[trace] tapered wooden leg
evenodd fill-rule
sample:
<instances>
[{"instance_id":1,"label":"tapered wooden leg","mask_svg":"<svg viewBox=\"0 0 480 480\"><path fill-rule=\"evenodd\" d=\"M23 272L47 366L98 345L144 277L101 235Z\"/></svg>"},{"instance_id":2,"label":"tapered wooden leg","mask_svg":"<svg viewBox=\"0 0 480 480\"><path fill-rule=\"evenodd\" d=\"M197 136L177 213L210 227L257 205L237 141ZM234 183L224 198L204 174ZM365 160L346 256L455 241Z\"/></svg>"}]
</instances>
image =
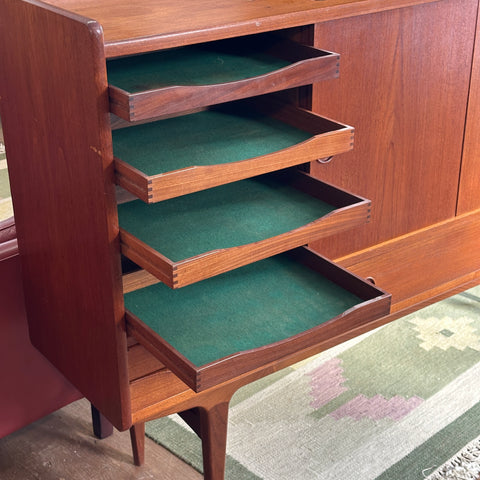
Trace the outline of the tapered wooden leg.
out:
<instances>
[{"instance_id":1,"label":"tapered wooden leg","mask_svg":"<svg viewBox=\"0 0 480 480\"><path fill-rule=\"evenodd\" d=\"M113 426L96 408L92 403L91 408L93 431L94 434L97 438L102 439L112 435L113 431Z\"/></svg>"},{"instance_id":2,"label":"tapered wooden leg","mask_svg":"<svg viewBox=\"0 0 480 480\"><path fill-rule=\"evenodd\" d=\"M134 463L136 466L140 466L144 463L145 455L145 423L140 423L133 425L130 429L130 436L131 440Z\"/></svg>"},{"instance_id":3,"label":"tapered wooden leg","mask_svg":"<svg viewBox=\"0 0 480 480\"><path fill-rule=\"evenodd\" d=\"M199 407L198 411L200 416L200 433L202 441L203 464L205 480L224 480L226 452L227 433L229 402L218 404L210 408Z\"/></svg>"}]
</instances>

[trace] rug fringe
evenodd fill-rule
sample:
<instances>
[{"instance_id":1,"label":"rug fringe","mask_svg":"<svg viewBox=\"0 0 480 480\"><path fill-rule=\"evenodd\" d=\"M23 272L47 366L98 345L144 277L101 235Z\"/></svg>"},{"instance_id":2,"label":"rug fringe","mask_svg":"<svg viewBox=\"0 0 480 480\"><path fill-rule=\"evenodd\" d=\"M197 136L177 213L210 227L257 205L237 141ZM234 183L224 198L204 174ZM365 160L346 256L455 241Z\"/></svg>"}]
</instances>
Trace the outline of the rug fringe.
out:
<instances>
[{"instance_id":1,"label":"rug fringe","mask_svg":"<svg viewBox=\"0 0 480 480\"><path fill-rule=\"evenodd\" d=\"M451 459L428 476L425 480L478 480L480 477L480 436L478 438L472 441Z\"/></svg>"}]
</instances>

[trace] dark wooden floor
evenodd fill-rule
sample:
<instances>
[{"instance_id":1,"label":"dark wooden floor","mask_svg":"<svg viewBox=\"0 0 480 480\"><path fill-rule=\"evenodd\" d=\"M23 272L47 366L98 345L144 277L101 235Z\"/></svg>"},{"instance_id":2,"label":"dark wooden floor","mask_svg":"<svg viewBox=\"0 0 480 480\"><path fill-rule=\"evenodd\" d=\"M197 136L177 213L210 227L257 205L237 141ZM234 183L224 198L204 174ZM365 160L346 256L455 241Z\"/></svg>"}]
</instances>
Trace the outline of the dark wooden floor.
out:
<instances>
[{"instance_id":1,"label":"dark wooden floor","mask_svg":"<svg viewBox=\"0 0 480 480\"><path fill-rule=\"evenodd\" d=\"M198 480L204 478L200 474L151 440L146 439L146 457L145 466L135 467L132 461L129 433L114 431L113 436L102 440L95 439L92 432L89 403L85 400L80 400L38 421L31 425L0 440L0 480L144 480L148 479L165 480Z\"/></svg>"}]
</instances>

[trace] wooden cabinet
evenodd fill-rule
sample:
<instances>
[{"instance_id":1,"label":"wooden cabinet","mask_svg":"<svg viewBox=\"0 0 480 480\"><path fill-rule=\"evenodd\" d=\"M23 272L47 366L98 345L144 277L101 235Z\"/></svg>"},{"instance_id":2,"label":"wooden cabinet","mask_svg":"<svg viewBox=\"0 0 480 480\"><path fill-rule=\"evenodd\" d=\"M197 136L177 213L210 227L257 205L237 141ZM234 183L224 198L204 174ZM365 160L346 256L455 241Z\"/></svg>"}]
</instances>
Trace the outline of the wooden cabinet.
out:
<instances>
[{"instance_id":1,"label":"wooden cabinet","mask_svg":"<svg viewBox=\"0 0 480 480\"><path fill-rule=\"evenodd\" d=\"M403 0L256 2L232 0L221 6L209 1L166 4L153 0L47 0L4 0L0 6L0 56L7 74L0 79L0 105L5 134L31 338L35 346L119 429L131 428L138 444L144 421L179 411L202 437L206 479L222 479L229 398L241 386L390 320L390 296L382 288L382 271L390 279L390 263L373 275L378 287L324 258L318 252L337 257L453 217L455 209L474 30L474 1L446 2ZM437 35L451 23L460 23L456 36ZM442 184L442 209L432 197ZM357 121L361 138L351 153ZM374 218L370 213L370 192L373 198ZM160 75L164 63L170 75ZM457 256L462 266L468 255ZM370 254L364 260L371 270Z\"/></svg>"},{"instance_id":2,"label":"wooden cabinet","mask_svg":"<svg viewBox=\"0 0 480 480\"><path fill-rule=\"evenodd\" d=\"M280 8L259 30L256 9L223 12L224 32L208 22L208 34L199 34L202 17L174 39L168 31L170 24L158 25L153 36L140 16L112 17L109 3L16 1L2 3L2 57L8 75L1 80L2 108L32 341L120 430L142 421L145 400L131 401L133 384L157 383L142 394L145 399L173 382L155 356L194 390L181 382L193 406L258 377L318 351L328 342L389 312L389 295L302 248L293 260L261 263L253 271L245 266L305 245L310 241L368 221L371 202L312 178L307 172L283 169L352 149L353 128L327 120L289 102L293 95L263 97L267 94L338 76L338 56L298 43L296 26L303 24L306 12L289 6L289 13ZM207 331L226 331L222 340L230 346L198 361L163 332L163 318L168 310L182 311L177 337L203 337ZM154 62L195 63L186 90L149 81L142 72L152 70L150 51L156 51ZM234 73L215 80L201 79L189 43L217 61L223 48ZM259 343L243 340L233 336L233 324L247 321L240 316L252 305L257 305L256 319L264 323L265 336ZM306 303L295 292L308 278L318 291L322 283L332 297L346 298L318 318L313 314L326 299L319 296ZM275 303L276 285L282 278L290 307L283 333L277 332ZM149 287L150 297L139 306L129 299L130 311L125 314L124 286L130 298L140 298L135 290L153 282L152 275L180 292ZM256 34L275 29L281 38L272 42L270 35L204 45L205 41L217 41L242 34ZM163 414L168 397L153 400L148 417ZM129 119L138 115L143 124L111 122L111 110ZM235 299L235 311L226 311L223 328L215 312ZM221 286L231 293L218 302L201 308L202 298L220 298ZM121 254L134 262L122 280ZM311 322L301 323L302 315L292 313L303 307L310 311ZM181 290L202 280L198 296ZM133 201L114 184L123 185L141 199ZM158 19L165 21L162 6L151 3ZM252 52L252 41L275 53ZM180 310L186 297L199 299L186 310ZM187 5L178 4L174 17L182 17ZM143 34L132 38L132 20ZM144 184L133 177L144 169ZM216 281L216 275L243 268ZM144 326L143 317L160 319Z\"/></svg>"}]
</instances>

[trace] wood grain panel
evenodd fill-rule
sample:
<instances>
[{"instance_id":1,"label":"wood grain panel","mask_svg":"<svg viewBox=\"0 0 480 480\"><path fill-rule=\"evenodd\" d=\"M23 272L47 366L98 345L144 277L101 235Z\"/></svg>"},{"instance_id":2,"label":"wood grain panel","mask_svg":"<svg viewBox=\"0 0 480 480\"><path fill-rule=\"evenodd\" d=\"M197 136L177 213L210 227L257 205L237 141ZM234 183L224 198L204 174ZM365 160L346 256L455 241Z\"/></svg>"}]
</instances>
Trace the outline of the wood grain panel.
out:
<instances>
[{"instance_id":1,"label":"wood grain panel","mask_svg":"<svg viewBox=\"0 0 480 480\"><path fill-rule=\"evenodd\" d=\"M480 282L480 211L476 211L409 234L337 260L339 264L360 276L374 278L375 284L392 294L392 311L396 312L414 306L431 298L433 299L451 291L464 284L471 286Z\"/></svg>"},{"instance_id":2,"label":"wood grain panel","mask_svg":"<svg viewBox=\"0 0 480 480\"><path fill-rule=\"evenodd\" d=\"M166 367L161 362L146 351L144 347L137 343L129 347L128 352L129 378L131 383L146 376L155 373L164 371Z\"/></svg>"},{"instance_id":3,"label":"wood grain panel","mask_svg":"<svg viewBox=\"0 0 480 480\"><path fill-rule=\"evenodd\" d=\"M3 67L8 74L0 77L1 113L9 159L9 170L31 338L33 343L119 429L126 429L130 424L129 397L118 237L118 227L113 179L113 157L109 126L107 85L101 28L98 24L53 8L44 8L36 1L5 0L0 3L0 55Z\"/></svg>"},{"instance_id":4,"label":"wood grain panel","mask_svg":"<svg viewBox=\"0 0 480 480\"><path fill-rule=\"evenodd\" d=\"M367 226L358 228L349 235L339 236L315 243L315 248L333 258L351 253L453 217L455 212L475 24L477 0L445 0L440 2L317 25L316 45L326 49L333 49L342 56L342 68L340 78L334 82L326 81L314 89L314 110L354 126L357 132L354 151L339 156L327 165L313 164L312 173L318 177L372 199L372 222Z\"/></svg>"},{"instance_id":5,"label":"wood grain panel","mask_svg":"<svg viewBox=\"0 0 480 480\"><path fill-rule=\"evenodd\" d=\"M187 1L170 0L83 0L46 0L47 2L70 10L98 21L104 27L107 56L111 57L201 42L310 24L322 21L430 2L437 0L324 0L320 1L304 0L257 0L253 1L237 0L226 0L219 2L208 0Z\"/></svg>"},{"instance_id":6,"label":"wood grain panel","mask_svg":"<svg viewBox=\"0 0 480 480\"><path fill-rule=\"evenodd\" d=\"M457 209L457 214L462 214L480 207L480 130L478 126L478 120L480 117L480 24L477 18L477 26L470 89L464 144Z\"/></svg>"}]
</instances>

